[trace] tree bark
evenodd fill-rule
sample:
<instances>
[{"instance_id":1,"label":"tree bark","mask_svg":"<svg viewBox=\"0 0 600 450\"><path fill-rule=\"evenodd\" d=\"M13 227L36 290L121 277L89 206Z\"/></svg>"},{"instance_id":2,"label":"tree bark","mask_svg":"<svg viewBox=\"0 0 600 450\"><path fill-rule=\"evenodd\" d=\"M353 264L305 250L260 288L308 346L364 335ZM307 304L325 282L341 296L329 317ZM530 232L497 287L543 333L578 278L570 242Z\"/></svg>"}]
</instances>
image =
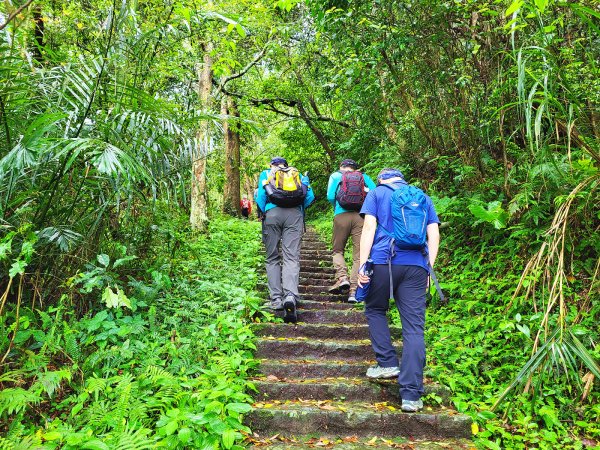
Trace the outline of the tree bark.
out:
<instances>
[{"instance_id":1,"label":"tree bark","mask_svg":"<svg viewBox=\"0 0 600 450\"><path fill-rule=\"evenodd\" d=\"M235 100L230 97L223 97L221 112L228 117L223 122L225 149L225 181L223 193L223 213L238 217L241 215L240 200L240 145L239 120L239 112Z\"/></svg>"},{"instance_id":2,"label":"tree bark","mask_svg":"<svg viewBox=\"0 0 600 450\"><path fill-rule=\"evenodd\" d=\"M193 229L197 231L204 231L208 223L208 202L206 186L206 159L211 147L210 122L204 119L199 125L196 134L197 142L195 146L192 163L191 197L190 222ZM209 111L212 105L211 92L213 72L212 74L212 67L213 63L211 53L214 47L210 42L204 45L204 52L203 64L197 67L198 82L197 91L202 108L206 111Z\"/></svg>"}]
</instances>

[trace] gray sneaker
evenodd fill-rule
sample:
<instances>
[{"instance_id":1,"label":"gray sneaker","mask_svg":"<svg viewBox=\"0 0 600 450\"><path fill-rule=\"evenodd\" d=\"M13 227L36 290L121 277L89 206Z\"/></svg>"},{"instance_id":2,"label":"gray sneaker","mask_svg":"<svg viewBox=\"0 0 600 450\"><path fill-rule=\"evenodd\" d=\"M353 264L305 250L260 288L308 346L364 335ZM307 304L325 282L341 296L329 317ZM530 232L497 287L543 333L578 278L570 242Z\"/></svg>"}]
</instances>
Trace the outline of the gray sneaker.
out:
<instances>
[{"instance_id":1,"label":"gray sneaker","mask_svg":"<svg viewBox=\"0 0 600 450\"><path fill-rule=\"evenodd\" d=\"M270 301L269 308L274 311L283 310L283 303L281 299L274 299Z\"/></svg>"},{"instance_id":2,"label":"gray sneaker","mask_svg":"<svg viewBox=\"0 0 600 450\"><path fill-rule=\"evenodd\" d=\"M354 304L358 303L358 301L355 296L354 294L350 294L348 298L348 303Z\"/></svg>"},{"instance_id":3,"label":"gray sneaker","mask_svg":"<svg viewBox=\"0 0 600 450\"><path fill-rule=\"evenodd\" d=\"M402 411L407 412L417 412L423 408L423 404L422 400L410 401L412 400L404 400L403 398L401 406Z\"/></svg>"},{"instance_id":4,"label":"gray sneaker","mask_svg":"<svg viewBox=\"0 0 600 450\"><path fill-rule=\"evenodd\" d=\"M399 367L383 367L376 365L378 366L371 367L367 370L366 375L369 378L377 379L386 378L393 378L398 376L400 372Z\"/></svg>"}]
</instances>

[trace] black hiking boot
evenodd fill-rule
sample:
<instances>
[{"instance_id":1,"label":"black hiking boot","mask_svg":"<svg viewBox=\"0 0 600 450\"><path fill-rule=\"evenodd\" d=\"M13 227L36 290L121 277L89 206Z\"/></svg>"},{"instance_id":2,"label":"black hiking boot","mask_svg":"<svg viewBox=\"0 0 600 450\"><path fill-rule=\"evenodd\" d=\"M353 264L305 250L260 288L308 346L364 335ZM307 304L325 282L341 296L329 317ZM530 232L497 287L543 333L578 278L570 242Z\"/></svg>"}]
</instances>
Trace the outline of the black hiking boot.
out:
<instances>
[{"instance_id":1,"label":"black hiking boot","mask_svg":"<svg viewBox=\"0 0 600 450\"><path fill-rule=\"evenodd\" d=\"M285 299L283 303L284 315L283 319L285 323L297 323L296 301L293 295L288 295Z\"/></svg>"}]
</instances>

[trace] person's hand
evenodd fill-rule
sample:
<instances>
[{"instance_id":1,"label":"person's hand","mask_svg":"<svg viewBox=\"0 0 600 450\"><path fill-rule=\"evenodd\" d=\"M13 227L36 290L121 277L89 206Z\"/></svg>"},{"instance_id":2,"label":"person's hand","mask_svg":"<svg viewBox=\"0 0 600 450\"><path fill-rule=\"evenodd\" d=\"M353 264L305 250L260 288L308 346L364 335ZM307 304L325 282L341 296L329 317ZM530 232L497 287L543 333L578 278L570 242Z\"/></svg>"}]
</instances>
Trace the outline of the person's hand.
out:
<instances>
[{"instance_id":1,"label":"person's hand","mask_svg":"<svg viewBox=\"0 0 600 450\"><path fill-rule=\"evenodd\" d=\"M363 287L370 282L370 277L367 276L362 273L359 272L358 275L358 286Z\"/></svg>"}]
</instances>

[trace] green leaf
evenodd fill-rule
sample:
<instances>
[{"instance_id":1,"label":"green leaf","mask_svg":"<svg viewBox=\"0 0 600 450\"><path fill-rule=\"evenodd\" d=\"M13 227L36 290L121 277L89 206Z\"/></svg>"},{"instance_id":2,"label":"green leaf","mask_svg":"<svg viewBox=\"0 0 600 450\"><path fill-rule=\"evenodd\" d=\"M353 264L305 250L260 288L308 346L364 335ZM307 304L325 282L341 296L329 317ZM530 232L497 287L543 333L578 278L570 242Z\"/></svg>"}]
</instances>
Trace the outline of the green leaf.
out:
<instances>
[{"instance_id":1,"label":"green leaf","mask_svg":"<svg viewBox=\"0 0 600 450\"><path fill-rule=\"evenodd\" d=\"M174 434L178 427L178 423L177 420L173 420L169 422L168 422L163 429L166 435L170 435Z\"/></svg>"},{"instance_id":2,"label":"green leaf","mask_svg":"<svg viewBox=\"0 0 600 450\"><path fill-rule=\"evenodd\" d=\"M0 260L2 260L7 259L7 255L10 254L11 250L12 239L11 239L4 242L0 243Z\"/></svg>"},{"instance_id":3,"label":"green leaf","mask_svg":"<svg viewBox=\"0 0 600 450\"><path fill-rule=\"evenodd\" d=\"M103 442L97 439L84 443L80 448L82 449L91 450L110 450L109 446Z\"/></svg>"},{"instance_id":4,"label":"green leaf","mask_svg":"<svg viewBox=\"0 0 600 450\"><path fill-rule=\"evenodd\" d=\"M12 264L10 269L9 272L9 278L13 278L17 275L23 275L27 266L27 263L23 260L17 260Z\"/></svg>"},{"instance_id":5,"label":"green leaf","mask_svg":"<svg viewBox=\"0 0 600 450\"><path fill-rule=\"evenodd\" d=\"M42 438L47 441L52 441L57 440L62 438L62 434L60 432L54 431L52 432L50 432L42 434Z\"/></svg>"},{"instance_id":6,"label":"green leaf","mask_svg":"<svg viewBox=\"0 0 600 450\"><path fill-rule=\"evenodd\" d=\"M230 448L234 445L237 434L234 430L228 429L223 432L222 437L223 446L227 449L232 449Z\"/></svg>"},{"instance_id":7,"label":"green leaf","mask_svg":"<svg viewBox=\"0 0 600 450\"><path fill-rule=\"evenodd\" d=\"M235 26L237 32L240 37L245 38L247 33L246 32L244 28L239 24L237 24L236 27Z\"/></svg>"},{"instance_id":8,"label":"green leaf","mask_svg":"<svg viewBox=\"0 0 600 450\"><path fill-rule=\"evenodd\" d=\"M252 409L251 405L244 403L230 403L225 406L226 409L237 413L246 413L252 410Z\"/></svg>"},{"instance_id":9,"label":"green leaf","mask_svg":"<svg viewBox=\"0 0 600 450\"><path fill-rule=\"evenodd\" d=\"M128 298L120 288L117 288L117 292L115 293L110 286L105 288L102 298L108 308L113 308L126 307L130 310L132 308L130 299Z\"/></svg>"},{"instance_id":10,"label":"green leaf","mask_svg":"<svg viewBox=\"0 0 600 450\"><path fill-rule=\"evenodd\" d=\"M178 431L178 435L179 441L185 444L189 442L192 437L192 431L191 429L187 427L183 427Z\"/></svg>"},{"instance_id":11,"label":"green leaf","mask_svg":"<svg viewBox=\"0 0 600 450\"><path fill-rule=\"evenodd\" d=\"M535 3L536 7L540 13L543 13L545 10L547 6L548 2L548 0L535 0Z\"/></svg>"},{"instance_id":12,"label":"green leaf","mask_svg":"<svg viewBox=\"0 0 600 450\"><path fill-rule=\"evenodd\" d=\"M523 3L523 0L515 0L508 8L505 13L505 17L507 17L511 15L515 12L520 9Z\"/></svg>"},{"instance_id":13,"label":"green leaf","mask_svg":"<svg viewBox=\"0 0 600 450\"><path fill-rule=\"evenodd\" d=\"M98 256L97 254L97 259L100 264L105 267L108 267L110 260L109 256L105 254L99 254Z\"/></svg>"}]
</instances>

